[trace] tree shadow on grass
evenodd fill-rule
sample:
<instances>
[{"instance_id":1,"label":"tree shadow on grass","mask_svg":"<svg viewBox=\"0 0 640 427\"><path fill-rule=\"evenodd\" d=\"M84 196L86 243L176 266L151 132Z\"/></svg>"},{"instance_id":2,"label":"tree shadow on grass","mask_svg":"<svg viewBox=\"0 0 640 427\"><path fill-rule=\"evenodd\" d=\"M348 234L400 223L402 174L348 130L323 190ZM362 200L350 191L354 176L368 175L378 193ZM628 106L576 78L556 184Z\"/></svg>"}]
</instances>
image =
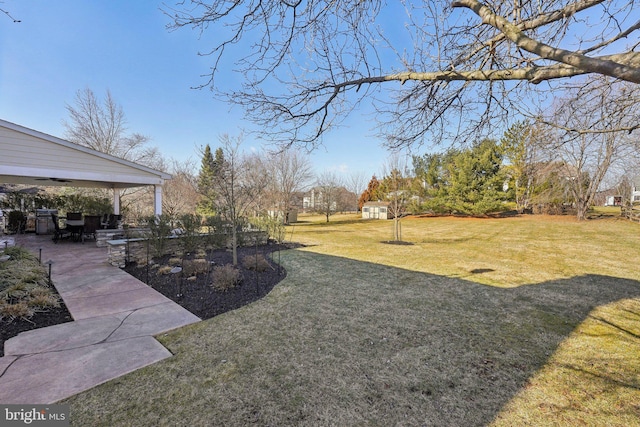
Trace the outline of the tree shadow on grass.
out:
<instances>
[{"instance_id":1,"label":"tree shadow on grass","mask_svg":"<svg viewBox=\"0 0 640 427\"><path fill-rule=\"evenodd\" d=\"M349 378L350 389L356 387L369 394L368 398L353 396L352 403L359 402L371 415L368 421L388 425L404 420L409 424L444 425L484 425L491 422L508 402L526 386L530 378L546 365L559 346L590 316L594 309L617 301L640 297L640 282L606 276L588 275L507 289L492 287L465 280L432 275L330 256L298 252L287 258L287 266L297 282L316 281L310 289L307 326L318 331L318 336L332 336L319 332L328 329L339 330L332 335L345 351L339 358L348 365L333 378ZM604 320L636 341L636 349L640 349L639 337L627 328ZM340 272L340 276L319 277L318 271ZM611 383L628 384L611 377ZM349 369L360 372L360 376L349 373ZM317 289L332 289L328 294ZM637 318L640 313L629 313Z\"/></svg>"},{"instance_id":2,"label":"tree shadow on grass","mask_svg":"<svg viewBox=\"0 0 640 427\"><path fill-rule=\"evenodd\" d=\"M221 425L242 425L251 422L261 425L424 425L435 426L486 425L494 421L515 396L526 390L531 379L548 364L556 351L598 307L640 296L640 282L604 276L590 275L506 289L487 286L461 279L450 278L298 250L281 253L288 276L261 301L167 335L162 341L176 357L66 400L73 406L73 424L90 425L99 418L106 424L144 424L160 419L167 424L197 424L203 420L214 420ZM635 382L610 378L615 387L627 387ZM623 330L630 328L608 319ZM637 316L634 307L627 315Z\"/></svg>"}]
</instances>

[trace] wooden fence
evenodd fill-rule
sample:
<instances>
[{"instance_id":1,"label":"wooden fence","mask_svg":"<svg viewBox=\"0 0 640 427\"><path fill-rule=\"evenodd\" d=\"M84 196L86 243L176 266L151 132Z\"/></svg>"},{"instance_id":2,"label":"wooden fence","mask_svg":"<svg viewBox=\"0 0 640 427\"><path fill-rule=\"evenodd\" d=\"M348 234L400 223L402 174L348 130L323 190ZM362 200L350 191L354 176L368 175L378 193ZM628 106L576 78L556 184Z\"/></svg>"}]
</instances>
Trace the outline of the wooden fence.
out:
<instances>
[{"instance_id":1,"label":"wooden fence","mask_svg":"<svg viewBox=\"0 0 640 427\"><path fill-rule=\"evenodd\" d=\"M635 205L622 206L622 211L621 209L622 216L633 221L640 222L640 204L633 204Z\"/></svg>"}]
</instances>

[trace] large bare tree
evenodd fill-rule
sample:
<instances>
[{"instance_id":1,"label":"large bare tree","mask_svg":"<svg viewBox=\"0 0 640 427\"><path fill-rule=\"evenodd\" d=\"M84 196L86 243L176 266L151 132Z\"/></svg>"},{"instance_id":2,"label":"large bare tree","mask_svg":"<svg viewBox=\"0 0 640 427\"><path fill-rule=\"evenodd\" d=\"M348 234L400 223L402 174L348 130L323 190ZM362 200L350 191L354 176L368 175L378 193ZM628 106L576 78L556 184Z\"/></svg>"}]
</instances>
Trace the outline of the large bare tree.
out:
<instances>
[{"instance_id":1,"label":"large bare tree","mask_svg":"<svg viewBox=\"0 0 640 427\"><path fill-rule=\"evenodd\" d=\"M161 169L165 167L157 148L149 145L149 138L139 133L127 134L126 119L122 106L117 103L108 90L104 99L100 100L91 89L86 88L76 92L75 105L67 104L66 108L69 114L69 121L62 121L66 131L66 137L70 141L107 154L157 169Z\"/></svg>"},{"instance_id":2,"label":"large bare tree","mask_svg":"<svg viewBox=\"0 0 640 427\"><path fill-rule=\"evenodd\" d=\"M68 141L117 157L163 171L169 169L157 147L149 145L149 138L139 133L127 133L126 119L122 106L117 103L108 90L104 99L100 100L91 89L85 88L77 91L74 105L67 104L66 108L69 114L69 121L63 121ZM150 207L148 200L152 200L152 188L148 187L124 189L120 194L123 211L130 213L132 217L141 217L148 216ZM103 194L105 190L95 190L80 189L76 191Z\"/></svg>"},{"instance_id":3,"label":"large bare tree","mask_svg":"<svg viewBox=\"0 0 640 427\"><path fill-rule=\"evenodd\" d=\"M183 162L177 161L173 161L171 171L172 175L172 179L167 181L163 188L162 208L164 213L172 218L176 218L180 215L195 213L200 196L197 190L197 179L192 172L195 167L191 159Z\"/></svg>"},{"instance_id":4,"label":"large bare tree","mask_svg":"<svg viewBox=\"0 0 640 427\"><path fill-rule=\"evenodd\" d=\"M298 206L298 200L296 200L296 193L305 191L313 178L313 173L311 164L307 155L303 152L299 150L283 150L272 154L268 160L269 187L269 191L272 207L282 212L283 223L287 224L290 211Z\"/></svg>"},{"instance_id":5,"label":"large bare tree","mask_svg":"<svg viewBox=\"0 0 640 427\"><path fill-rule=\"evenodd\" d=\"M314 192L314 204L313 209L319 213L323 214L326 218L326 222L329 222L330 216L345 208L344 191L343 183L336 173L332 171L326 170L317 177L316 185L312 191Z\"/></svg>"},{"instance_id":6,"label":"large bare tree","mask_svg":"<svg viewBox=\"0 0 640 427\"><path fill-rule=\"evenodd\" d=\"M640 96L640 86L618 81L613 84L603 77L593 79L588 85L568 93L566 98L559 99L552 111L553 120L558 124L538 142L551 158L554 157L568 165L573 172L566 182L575 203L578 219L586 219L586 215L603 183L614 166L620 166L624 169L627 163L636 164L640 161L640 141L637 135L629 132L615 129L627 129L637 124L640 113L640 104L632 101ZM590 131L580 131L588 126Z\"/></svg>"},{"instance_id":7,"label":"large bare tree","mask_svg":"<svg viewBox=\"0 0 640 427\"><path fill-rule=\"evenodd\" d=\"M263 135L283 144L298 144L315 147L325 132L342 121L363 100L372 98L379 114L379 130L391 148L444 138L464 138L470 132L488 131L518 113L532 116L563 88L561 84L578 75L602 75L636 84L640 83L638 0L430 0L394 2L350 0L320 1L254 0L229 2L225 0L191 0L163 8L171 20L168 28L190 27L213 38L211 50L201 53L212 57L210 78L201 85L210 86L231 102L243 105L251 119L262 125ZM218 79L220 71L234 68L245 77L239 87L225 87Z\"/></svg>"}]
</instances>

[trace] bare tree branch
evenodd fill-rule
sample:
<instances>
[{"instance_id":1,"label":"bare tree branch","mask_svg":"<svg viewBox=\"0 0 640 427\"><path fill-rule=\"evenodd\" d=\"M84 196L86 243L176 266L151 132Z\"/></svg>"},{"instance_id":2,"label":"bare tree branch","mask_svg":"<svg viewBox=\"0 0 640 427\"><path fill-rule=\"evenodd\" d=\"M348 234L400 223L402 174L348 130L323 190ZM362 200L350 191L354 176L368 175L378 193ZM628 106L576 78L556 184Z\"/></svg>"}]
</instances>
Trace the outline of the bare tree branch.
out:
<instances>
[{"instance_id":1,"label":"bare tree branch","mask_svg":"<svg viewBox=\"0 0 640 427\"><path fill-rule=\"evenodd\" d=\"M548 99L559 96L565 82L580 75L602 75L640 84L639 22L635 14L638 0L549 0L542 2L503 0L426 0L414 3L349 0L319 1L250 0L239 2L194 0L181 2L175 7L164 6L172 30L188 27L213 37L213 47L203 54L213 57L211 73L201 87L209 86L225 99L243 107L259 127L263 137L286 146L297 145L313 148L320 144L325 133L343 122L361 103L372 102L376 110L381 135L390 146L399 147L451 137L462 138L469 132L486 132L516 117L521 109L540 110ZM220 72L233 69L242 76L239 86L230 86L217 78Z\"/></svg>"},{"instance_id":2,"label":"bare tree branch","mask_svg":"<svg viewBox=\"0 0 640 427\"><path fill-rule=\"evenodd\" d=\"M4 14L15 23L20 23L21 21L22 20L15 19L10 13L10 12L2 8L0 8L0 12Z\"/></svg>"}]
</instances>

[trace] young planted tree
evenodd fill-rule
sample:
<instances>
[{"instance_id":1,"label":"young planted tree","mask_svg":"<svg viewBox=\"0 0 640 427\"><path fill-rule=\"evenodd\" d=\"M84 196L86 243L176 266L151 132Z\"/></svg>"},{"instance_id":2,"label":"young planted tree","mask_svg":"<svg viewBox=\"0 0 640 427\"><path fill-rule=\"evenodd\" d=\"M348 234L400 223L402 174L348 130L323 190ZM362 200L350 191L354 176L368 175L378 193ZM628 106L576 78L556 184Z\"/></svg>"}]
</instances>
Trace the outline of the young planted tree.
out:
<instances>
[{"instance_id":1,"label":"young planted tree","mask_svg":"<svg viewBox=\"0 0 640 427\"><path fill-rule=\"evenodd\" d=\"M231 230L233 262L234 267L238 262L237 254L238 240L238 233L252 207L257 196L263 189L253 180L249 179L247 157L239 151L242 140L242 136L234 138L226 134L220 137L221 147L225 160L219 165L212 181L212 187L216 194L215 203L215 208L228 223Z\"/></svg>"},{"instance_id":2,"label":"young planted tree","mask_svg":"<svg viewBox=\"0 0 640 427\"><path fill-rule=\"evenodd\" d=\"M401 219L406 212L408 202L411 196L411 181L405 161L397 152L389 158L385 168L388 171L385 176L380 185L380 191L390 203L389 207L392 217L393 215L394 241L402 241L401 228Z\"/></svg>"}]
</instances>

